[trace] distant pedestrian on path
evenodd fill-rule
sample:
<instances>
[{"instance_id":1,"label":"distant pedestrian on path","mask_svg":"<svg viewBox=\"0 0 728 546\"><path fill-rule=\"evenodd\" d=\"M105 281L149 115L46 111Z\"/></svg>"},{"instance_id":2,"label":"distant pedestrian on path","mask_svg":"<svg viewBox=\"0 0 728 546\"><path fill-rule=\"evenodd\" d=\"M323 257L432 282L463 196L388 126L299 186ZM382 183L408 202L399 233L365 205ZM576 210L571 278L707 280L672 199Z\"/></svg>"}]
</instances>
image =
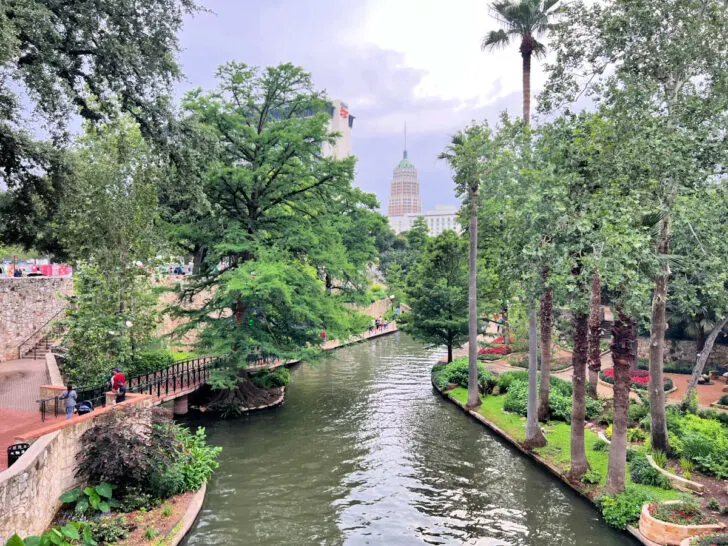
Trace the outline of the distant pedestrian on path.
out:
<instances>
[{"instance_id":1,"label":"distant pedestrian on path","mask_svg":"<svg viewBox=\"0 0 728 546\"><path fill-rule=\"evenodd\" d=\"M378 317L376 321L377 330L381 330L383 324L382 317Z\"/></svg>"},{"instance_id":2,"label":"distant pedestrian on path","mask_svg":"<svg viewBox=\"0 0 728 546\"><path fill-rule=\"evenodd\" d=\"M66 420L70 420L77 402L77 393L73 388L72 384L69 383L66 390L60 395L59 394L59 399L65 399L65 406L67 415Z\"/></svg>"},{"instance_id":3,"label":"distant pedestrian on path","mask_svg":"<svg viewBox=\"0 0 728 546\"><path fill-rule=\"evenodd\" d=\"M374 332L376 328L376 319L372 319L370 323L370 325L369 330L370 334Z\"/></svg>"},{"instance_id":4,"label":"distant pedestrian on path","mask_svg":"<svg viewBox=\"0 0 728 546\"><path fill-rule=\"evenodd\" d=\"M115 367L112 371L114 372L114 376L112 378L112 390L116 395L116 404L125 401L126 389L127 391L125 377L121 370Z\"/></svg>"}]
</instances>

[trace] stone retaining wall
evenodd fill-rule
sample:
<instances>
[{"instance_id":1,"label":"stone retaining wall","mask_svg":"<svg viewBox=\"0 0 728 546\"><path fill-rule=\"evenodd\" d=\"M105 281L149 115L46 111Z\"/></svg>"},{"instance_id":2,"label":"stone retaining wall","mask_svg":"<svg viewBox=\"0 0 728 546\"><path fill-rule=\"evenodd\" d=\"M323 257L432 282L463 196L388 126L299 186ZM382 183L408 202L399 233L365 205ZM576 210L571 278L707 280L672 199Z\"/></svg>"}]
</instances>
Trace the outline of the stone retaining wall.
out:
<instances>
[{"instance_id":1,"label":"stone retaining wall","mask_svg":"<svg viewBox=\"0 0 728 546\"><path fill-rule=\"evenodd\" d=\"M15 533L22 537L41 534L50 524L60 505L58 498L64 492L78 485L78 480L75 475L76 461L80 448L80 437L93 425L94 419L106 411L99 410L86 416L76 418L70 423L62 422L45 427L48 431L33 442L29 450L11 467L0 473L0 544L4 544L7 539ZM152 398L144 395L127 394L128 399L121 404L135 404L151 406Z\"/></svg>"},{"instance_id":2,"label":"stone retaining wall","mask_svg":"<svg viewBox=\"0 0 728 546\"><path fill-rule=\"evenodd\" d=\"M664 356L666 362L675 362L679 361L696 363L697 357L696 342L688 340L665 340L665 351ZM724 365L728 364L728 345L715 344L708 360L708 364ZM638 356L649 359L649 346L650 342L649 338L641 337L638 340Z\"/></svg>"},{"instance_id":3,"label":"stone retaining wall","mask_svg":"<svg viewBox=\"0 0 728 546\"><path fill-rule=\"evenodd\" d=\"M24 277L22 278L8 278L0 279L0 362L16 359L19 345L29 337L57 313L65 301L64 297L72 295L73 291L73 278L45 277Z\"/></svg>"}]
</instances>

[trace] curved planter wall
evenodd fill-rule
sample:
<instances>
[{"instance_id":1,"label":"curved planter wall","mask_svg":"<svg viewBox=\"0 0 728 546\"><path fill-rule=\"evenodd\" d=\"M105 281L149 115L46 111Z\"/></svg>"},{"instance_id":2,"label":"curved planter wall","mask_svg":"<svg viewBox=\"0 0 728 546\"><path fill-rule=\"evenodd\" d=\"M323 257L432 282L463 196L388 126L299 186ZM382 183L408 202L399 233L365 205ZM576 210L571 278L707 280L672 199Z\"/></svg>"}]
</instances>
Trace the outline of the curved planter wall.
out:
<instances>
[{"instance_id":1,"label":"curved planter wall","mask_svg":"<svg viewBox=\"0 0 728 546\"><path fill-rule=\"evenodd\" d=\"M646 538L660 545L675 546L681 546L681 543L685 540L699 535L718 532L724 529L723 524L699 525L680 525L666 522L653 518L649 513L648 508L649 504L645 504L642 509L639 524L639 531ZM680 501L669 501L664 504L672 504Z\"/></svg>"}]
</instances>

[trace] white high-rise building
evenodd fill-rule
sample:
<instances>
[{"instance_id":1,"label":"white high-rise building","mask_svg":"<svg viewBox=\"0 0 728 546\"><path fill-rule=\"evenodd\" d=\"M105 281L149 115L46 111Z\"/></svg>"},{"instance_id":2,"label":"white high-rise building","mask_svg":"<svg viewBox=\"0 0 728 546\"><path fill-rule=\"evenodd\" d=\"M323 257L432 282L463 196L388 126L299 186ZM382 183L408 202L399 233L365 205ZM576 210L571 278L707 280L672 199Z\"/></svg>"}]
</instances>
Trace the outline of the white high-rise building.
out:
<instances>
[{"instance_id":1,"label":"white high-rise building","mask_svg":"<svg viewBox=\"0 0 728 546\"><path fill-rule=\"evenodd\" d=\"M351 155L351 132L355 117L349 113L348 105L339 99L335 99L329 111L330 115L330 121L328 127L329 131L339 133L339 136L333 145L326 143L322 144L322 154L326 157L333 157L337 159L345 159Z\"/></svg>"}]
</instances>

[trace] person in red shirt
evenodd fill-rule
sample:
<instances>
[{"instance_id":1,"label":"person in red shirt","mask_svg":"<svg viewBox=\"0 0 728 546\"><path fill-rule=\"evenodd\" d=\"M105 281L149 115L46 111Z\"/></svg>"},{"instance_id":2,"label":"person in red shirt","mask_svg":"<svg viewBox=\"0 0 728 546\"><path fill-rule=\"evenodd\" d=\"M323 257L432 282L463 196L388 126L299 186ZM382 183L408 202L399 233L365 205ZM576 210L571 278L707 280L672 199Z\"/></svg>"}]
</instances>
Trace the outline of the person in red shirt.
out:
<instances>
[{"instance_id":1,"label":"person in red shirt","mask_svg":"<svg viewBox=\"0 0 728 546\"><path fill-rule=\"evenodd\" d=\"M116 404L125 400L126 388L126 382L125 377L121 370L117 368L113 368L112 371L114 374L112 378L112 392L116 393Z\"/></svg>"}]
</instances>

